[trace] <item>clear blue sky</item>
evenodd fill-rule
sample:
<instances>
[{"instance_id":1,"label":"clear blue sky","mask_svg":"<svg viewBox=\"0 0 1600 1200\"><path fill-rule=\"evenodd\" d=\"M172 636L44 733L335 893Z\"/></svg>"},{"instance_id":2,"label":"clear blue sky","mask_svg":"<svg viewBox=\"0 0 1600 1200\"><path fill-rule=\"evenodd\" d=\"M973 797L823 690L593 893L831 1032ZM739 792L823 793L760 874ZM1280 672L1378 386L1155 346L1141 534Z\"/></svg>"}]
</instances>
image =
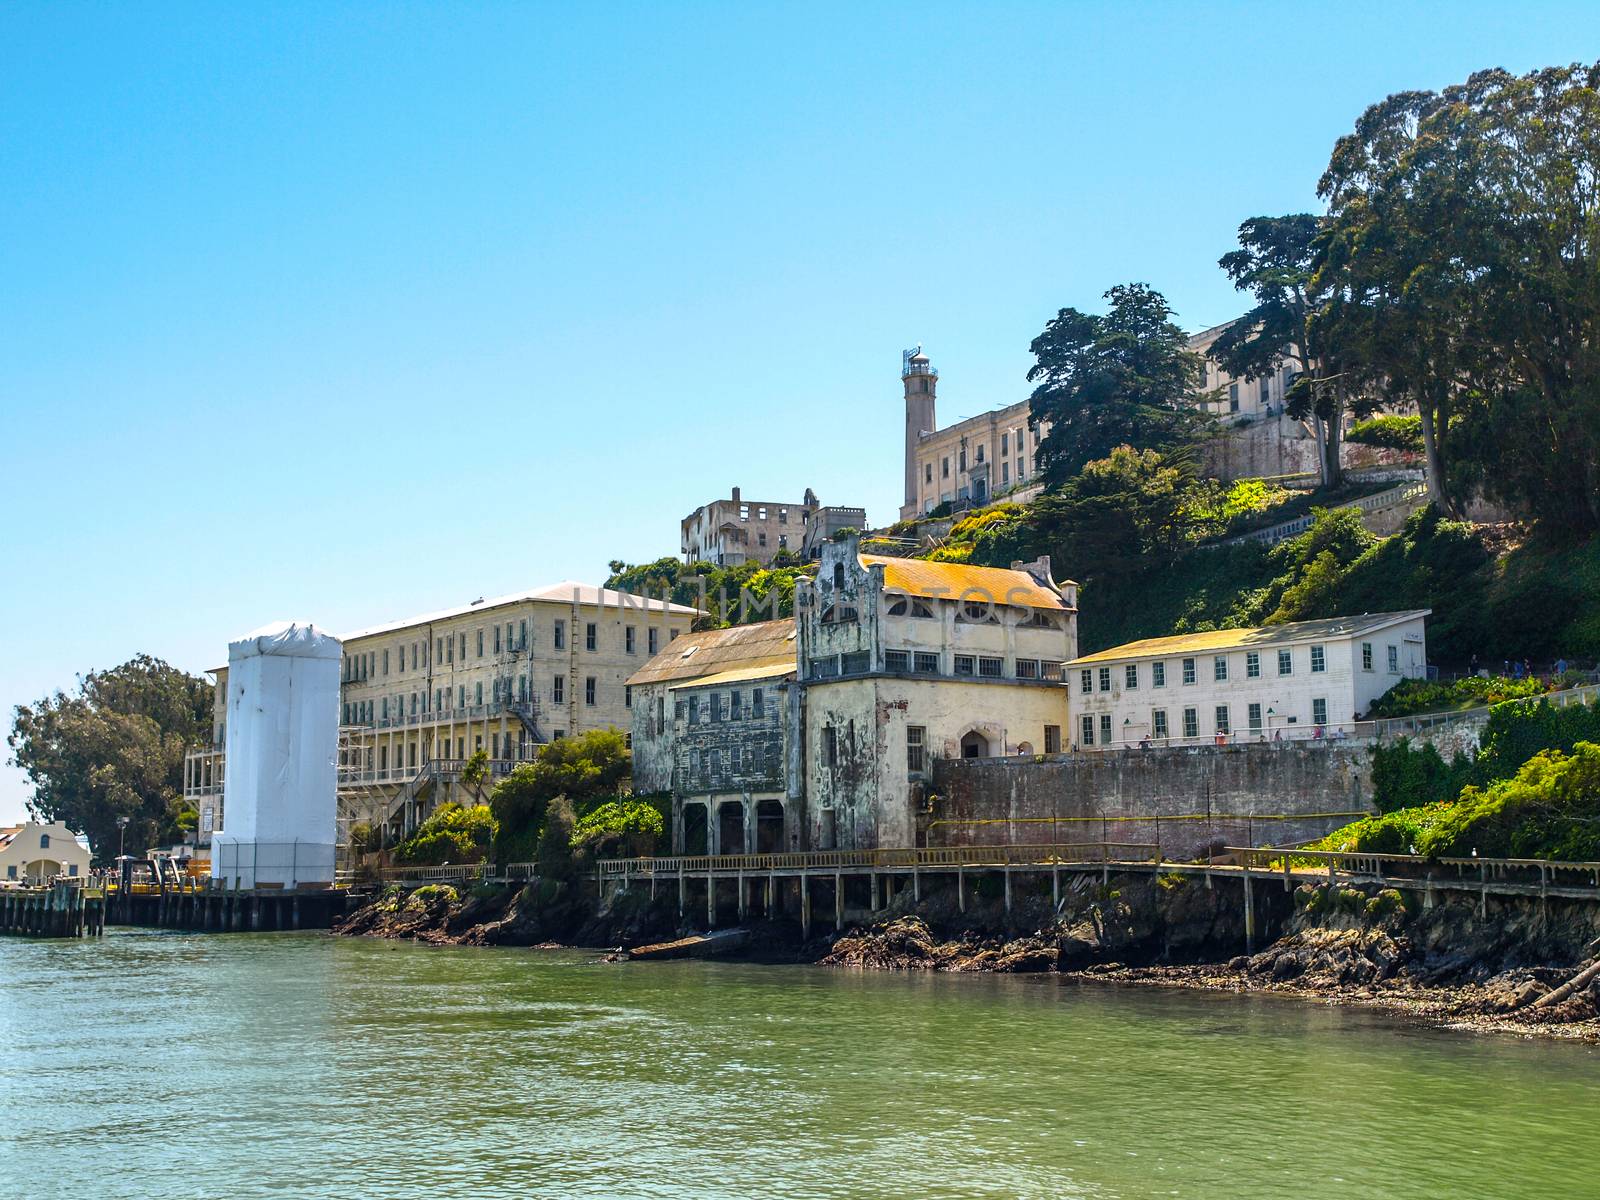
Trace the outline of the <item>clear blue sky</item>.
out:
<instances>
[{"instance_id":1,"label":"clear blue sky","mask_svg":"<svg viewBox=\"0 0 1600 1200\"><path fill-rule=\"evenodd\" d=\"M1519 70L1600 55L1593 5L945 5L31 5L0 7L0 469L6 522L0 705L9 708L142 651L197 671L224 658L225 639L272 619L305 616L338 630L569 577L600 580L609 561L675 554L678 518L736 483L755 497L865 504L873 521L892 518L901 486L899 350L922 339L941 372L943 421L1023 397L1030 340L1059 306L1092 306L1110 284L1143 279L1165 292L1189 329L1235 316L1240 302L1214 265L1243 217L1308 209L1330 146L1367 104L1396 89L1442 86L1490 64ZM24 780L0 769L0 820L22 813Z\"/></svg>"}]
</instances>

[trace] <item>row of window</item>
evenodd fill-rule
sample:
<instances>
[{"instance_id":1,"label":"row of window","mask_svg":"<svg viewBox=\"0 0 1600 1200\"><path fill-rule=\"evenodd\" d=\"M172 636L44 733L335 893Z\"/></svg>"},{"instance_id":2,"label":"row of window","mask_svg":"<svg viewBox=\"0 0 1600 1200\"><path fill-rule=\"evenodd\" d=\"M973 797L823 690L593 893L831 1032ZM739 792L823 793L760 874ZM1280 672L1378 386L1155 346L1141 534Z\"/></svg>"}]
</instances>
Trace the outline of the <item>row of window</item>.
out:
<instances>
[{"instance_id":1,"label":"row of window","mask_svg":"<svg viewBox=\"0 0 1600 1200\"><path fill-rule=\"evenodd\" d=\"M1089 713L1081 717L1080 737L1082 747L1092 747L1098 743L1103 746L1115 744L1112 713L1102 713L1097 716ZM1229 705L1223 704L1214 707L1212 727L1208 732L1220 737L1226 737L1234 733ZM1172 737L1167 709L1152 709L1148 735L1156 741ZM1199 710L1195 706L1181 709L1181 738L1192 739L1200 736ZM1247 705L1247 728L1252 735L1264 735L1265 727L1262 703L1253 702ZM1328 707L1326 698L1313 698L1311 724L1320 727L1328 725ZM1299 724L1297 715L1284 718L1286 724ZM1123 740L1127 742L1126 728L1132 722L1125 719L1125 735Z\"/></svg>"},{"instance_id":2,"label":"row of window","mask_svg":"<svg viewBox=\"0 0 1600 1200\"><path fill-rule=\"evenodd\" d=\"M426 640L404 643L393 650L369 651L345 657L342 667L343 682L360 682L376 676L389 676L392 664L397 674L426 669L434 664L453 665L459 659L463 664L469 660L469 633L437 638L431 646ZM526 619L475 631L470 644L475 645L476 658L526 651L530 645L528 623ZM552 648L558 651L566 649L566 621L558 618L552 626ZM584 629L584 649L597 652L600 643L598 623L587 622ZM646 653L652 657L659 651L661 629L649 625L646 629ZM637 626L627 624L624 628L624 651L630 655L638 652Z\"/></svg>"},{"instance_id":3,"label":"row of window","mask_svg":"<svg viewBox=\"0 0 1600 1200\"><path fill-rule=\"evenodd\" d=\"M781 769L781 744L774 740L762 746L740 746L736 744L723 748L712 748L702 753L699 748L691 747L686 754L692 789L703 768L706 781L712 783L742 772L764 772L770 775L775 774Z\"/></svg>"},{"instance_id":4,"label":"row of window","mask_svg":"<svg viewBox=\"0 0 1600 1200\"><path fill-rule=\"evenodd\" d=\"M1114 668L1110 665L1084 669L1080 673L1081 693L1108 692L1113 688ZM1122 666L1122 686L1125 691L1138 689L1143 676L1141 664L1128 662ZM1314 674L1327 672L1327 659L1324 645L1311 645L1309 649L1309 670ZM1276 675L1283 676L1293 675L1295 658L1292 649L1278 649L1276 653ZM1229 680L1230 660L1229 655L1214 655L1211 664L1212 681L1221 682ZM1263 673L1262 654L1256 650L1245 653L1245 678L1260 678ZM1195 684L1198 679L1198 659L1186 656L1180 662L1182 684ZM1157 688L1166 686L1168 664L1163 661L1150 662L1150 686ZM1399 649L1397 645L1388 645L1386 666L1389 673L1399 674ZM1374 671L1374 646L1365 641L1362 645L1363 671Z\"/></svg>"},{"instance_id":5,"label":"row of window","mask_svg":"<svg viewBox=\"0 0 1600 1200\"><path fill-rule=\"evenodd\" d=\"M1001 431L999 447L999 459L1009 460L1015 447L1017 477L1020 482L1024 477L1025 446L1024 439L1024 427L1018 427L1013 431ZM957 452L957 472L962 473L968 470L966 449L964 445ZM975 448L975 464L985 463L987 443L979 442ZM949 478L951 473L951 458L945 455L941 460L941 478ZM931 484L933 480L933 465L931 460L924 464L925 483Z\"/></svg>"},{"instance_id":6,"label":"row of window","mask_svg":"<svg viewBox=\"0 0 1600 1200\"><path fill-rule=\"evenodd\" d=\"M765 701L763 688L755 688L750 691L748 706L743 691L733 690L727 693L711 692L703 697L697 694L675 703L675 716L692 726L707 723L733 722L748 719L759 720L765 716Z\"/></svg>"},{"instance_id":7,"label":"row of window","mask_svg":"<svg viewBox=\"0 0 1600 1200\"><path fill-rule=\"evenodd\" d=\"M456 689L436 688L431 699L427 692L411 692L408 699L405 695L349 702L342 705L342 724L365 725L432 713L447 713L469 707L467 685L458 685ZM528 676L517 676L515 692L510 678L494 680L489 701L494 705L529 702L532 697ZM591 708L599 703L598 677L590 676L584 678L584 703ZM556 675L551 678L550 701L555 704L565 704L565 676ZM482 707L485 702L484 684L480 681L473 685L471 707ZM624 685L624 706L632 708L632 686Z\"/></svg>"}]
</instances>

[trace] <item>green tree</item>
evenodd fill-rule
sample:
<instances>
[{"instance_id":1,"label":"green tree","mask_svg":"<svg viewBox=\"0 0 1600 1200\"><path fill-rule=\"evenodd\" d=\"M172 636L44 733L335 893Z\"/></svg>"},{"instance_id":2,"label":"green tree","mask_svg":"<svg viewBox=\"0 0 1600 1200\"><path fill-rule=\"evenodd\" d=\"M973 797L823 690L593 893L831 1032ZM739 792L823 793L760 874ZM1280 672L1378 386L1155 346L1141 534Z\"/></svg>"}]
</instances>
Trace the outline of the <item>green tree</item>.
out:
<instances>
[{"instance_id":1,"label":"green tree","mask_svg":"<svg viewBox=\"0 0 1600 1200\"><path fill-rule=\"evenodd\" d=\"M488 803L497 823L496 857L502 861L527 861L538 845L549 818L550 807L557 798L564 798L576 813L587 813L604 798L615 796L623 786L632 766L624 735L615 729L604 729L558 740L540 748L533 762L518 766L495 786Z\"/></svg>"},{"instance_id":2,"label":"green tree","mask_svg":"<svg viewBox=\"0 0 1600 1200\"><path fill-rule=\"evenodd\" d=\"M1119 446L1170 452L1190 444L1205 421L1195 402L1202 358L1187 349L1187 335L1173 322L1171 309L1160 293L1142 283L1115 286L1104 294L1110 305L1106 314L1088 314L1072 308L1061 309L1029 347L1037 360L1027 377L1036 387L1032 394L1030 422L1036 427L1048 421L1049 429L1039 446L1039 465L1049 485L1060 486L1094 460L1106 458Z\"/></svg>"},{"instance_id":3,"label":"green tree","mask_svg":"<svg viewBox=\"0 0 1600 1200\"><path fill-rule=\"evenodd\" d=\"M1340 438L1347 401L1359 404L1360 393L1351 394L1345 375L1329 368L1317 345L1313 318L1319 298L1316 287L1317 241L1322 221L1313 214L1293 214L1281 217L1253 217L1239 227L1239 248L1224 255L1218 262L1239 290L1249 292L1256 303L1238 320L1228 327L1210 347L1210 355L1230 374L1252 380L1274 373L1288 362L1297 375L1286 397L1286 412L1297 420L1309 422L1315 431L1323 486L1334 487L1341 483Z\"/></svg>"},{"instance_id":4,"label":"green tree","mask_svg":"<svg viewBox=\"0 0 1600 1200\"><path fill-rule=\"evenodd\" d=\"M104 864L116 855L121 832L117 819L127 817L126 844L130 851L177 838L194 812L181 798L183 759L187 748L211 741L212 685L158 660L141 655L115 668L82 676L75 694L58 693L15 709L8 741L12 763L25 773L34 789L27 808L42 820L59 820L87 836L97 862Z\"/></svg>"},{"instance_id":5,"label":"green tree","mask_svg":"<svg viewBox=\"0 0 1600 1200\"><path fill-rule=\"evenodd\" d=\"M1402 92L1370 107L1337 145L1318 189L1330 206L1317 283L1325 298L1315 320L1319 341L1362 369L1391 402L1416 404L1436 502L1456 512L1463 496L1478 488L1523 508L1550 530L1578 539L1600 530L1600 189L1600 65L1575 65L1516 76L1501 70L1482 71L1441 92Z\"/></svg>"},{"instance_id":6,"label":"green tree","mask_svg":"<svg viewBox=\"0 0 1600 1200\"><path fill-rule=\"evenodd\" d=\"M485 859L495 838L495 819L486 805L464 806L448 802L438 808L408 837L395 847L395 860L403 864L434 865L445 863L477 863Z\"/></svg>"},{"instance_id":7,"label":"green tree","mask_svg":"<svg viewBox=\"0 0 1600 1200\"><path fill-rule=\"evenodd\" d=\"M1092 565L1090 573L1096 580L1119 580L1155 562L1168 561L1191 536L1186 513L1196 485L1192 469L1184 462L1173 463L1154 450L1138 450L1126 445L1114 448L1106 458L1091 462L1057 489L1041 497L1024 519L1032 531L1030 541L1048 548L1055 563Z\"/></svg>"},{"instance_id":8,"label":"green tree","mask_svg":"<svg viewBox=\"0 0 1600 1200\"><path fill-rule=\"evenodd\" d=\"M484 804L484 788L490 777L490 768L487 750L479 748L464 761L460 774L460 782L470 790L477 804Z\"/></svg>"}]
</instances>

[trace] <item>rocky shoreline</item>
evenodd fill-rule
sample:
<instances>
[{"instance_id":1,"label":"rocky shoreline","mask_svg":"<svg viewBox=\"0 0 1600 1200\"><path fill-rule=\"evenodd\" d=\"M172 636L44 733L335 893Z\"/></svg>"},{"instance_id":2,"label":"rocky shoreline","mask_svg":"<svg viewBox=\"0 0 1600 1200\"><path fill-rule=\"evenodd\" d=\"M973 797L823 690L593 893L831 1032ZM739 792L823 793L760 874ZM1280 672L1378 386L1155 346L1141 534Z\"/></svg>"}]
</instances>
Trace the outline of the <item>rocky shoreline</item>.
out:
<instances>
[{"instance_id":1,"label":"rocky shoreline","mask_svg":"<svg viewBox=\"0 0 1600 1200\"><path fill-rule=\"evenodd\" d=\"M1305 885L1262 902L1259 916L1275 935L1259 952L1240 955L1245 939L1238 907L1221 893L1174 878L1127 877L1073 892L1057 911L1046 898L1024 899L1009 916L994 903L970 903L963 913L948 896L927 894L915 911L888 911L879 920L806 941L792 920L753 922L735 957L749 961L809 962L854 969L1057 974L1086 982L1267 994L1379 1009L1442 1027L1600 1042L1600 911L1588 905L1507 904L1484 920L1470 904L1416 908L1401 893ZM533 884L461 895L448 886L391 889L334 929L337 935L396 938L443 945L634 947L688 933L671 902L623 893L597 911L563 885Z\"/></svg>"}]
</instances>

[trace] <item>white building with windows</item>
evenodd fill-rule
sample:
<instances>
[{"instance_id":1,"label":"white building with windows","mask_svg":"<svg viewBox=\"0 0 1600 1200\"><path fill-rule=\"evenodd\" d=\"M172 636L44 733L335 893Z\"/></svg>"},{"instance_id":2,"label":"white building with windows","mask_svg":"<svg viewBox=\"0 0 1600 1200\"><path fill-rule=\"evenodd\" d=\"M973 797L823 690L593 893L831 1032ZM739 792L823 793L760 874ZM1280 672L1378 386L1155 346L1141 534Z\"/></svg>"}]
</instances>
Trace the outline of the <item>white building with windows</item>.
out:
<instances>
[{"instance_id":1,"label":"white building with windows","mask_svg":"<svg viewBox=\"0 0 1600 1200\"><path fill-rule=\"evenodd\" d=\"M1344 617L1256 628L1220 630L1136 641L1070 661L1073 744L1081 750L1115 749L1133 745L1172 745L1350 736L1374 701L1403 679L1426 676L1425 620L1431 609Z\"/></svg>"}]
</instances>

